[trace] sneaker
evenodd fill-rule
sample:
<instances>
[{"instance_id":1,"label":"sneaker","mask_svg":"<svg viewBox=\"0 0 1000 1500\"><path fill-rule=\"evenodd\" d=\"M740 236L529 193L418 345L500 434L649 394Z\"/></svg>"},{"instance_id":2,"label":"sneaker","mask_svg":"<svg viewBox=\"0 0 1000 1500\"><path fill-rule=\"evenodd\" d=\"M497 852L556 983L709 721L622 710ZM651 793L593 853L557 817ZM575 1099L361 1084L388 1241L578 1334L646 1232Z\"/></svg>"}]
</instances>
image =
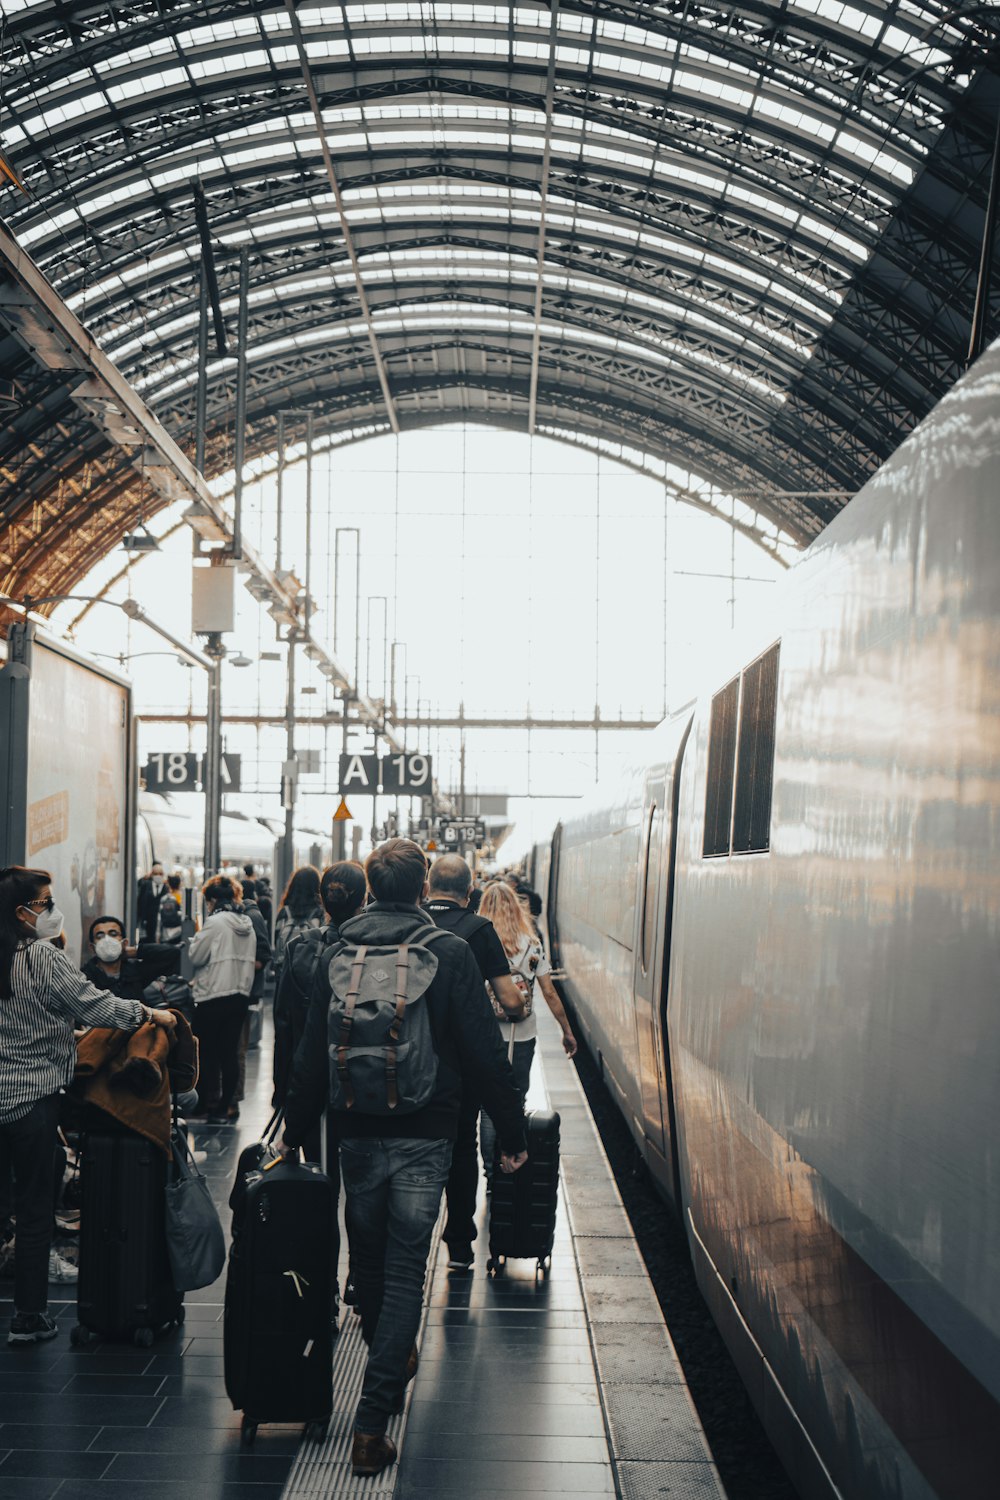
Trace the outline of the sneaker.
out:
<instances>
[{"instance_id":1,"label":"sneaker","mask_svg":"<svg viewBox=\"0 0 1000 1500\"><path fill-rule=\"evenodd\" d=\"M459 1246L449 1247L449 1258L447 1264L448 1268L463 1271L468 1271L472 1269L474 1264L474 1253L471 1245L461 1245Z\"/></svg>"},{"instance_id":2,"label":"sneaker","mask_svg":"<svg viewBox=\"0 0 1000 1500\"><path fill-rule=\"evenodd\" d=\"M72 1283L78 1280L78 1267L62 1257L57 1250L51 1249L49 1257L48 1280L52 1283Z\"/></svg>"},{"instance_id":3,"label":"sneaker","mask_svg":"<svg viewBox=\"0 0 1000 1500\"><path fill-rule=\"evenodd\" d=\"M357 1305L357 1295L353 1277L349 1274L348 1278L343 1291L342 1300L345 1305L353 1307Z\"/></svg>"},{"instance_id":4,"label":"sneaker","mask_svg":"<svg viewBox=\"0 0 1000 1500\"><path fill-rule=\"evenodd\" d=\"M208 1156L207 1151L199 1148L189 1149L191 1158L196 1165L200 1165L206 1161Z\"/></svg>"},{"instance_id":5,"label":"sneaker","mask_svg":"<svg viewBox=\"0 0 1000 1500\"><path fill-rule=\"evenodd\" d=\"M8 1336L8 1345L28 1344L53 1338L59 1332L54 1318L47 1312L42 1313L15 1313L11 1320Z\"/></svg>"}]
</instances>

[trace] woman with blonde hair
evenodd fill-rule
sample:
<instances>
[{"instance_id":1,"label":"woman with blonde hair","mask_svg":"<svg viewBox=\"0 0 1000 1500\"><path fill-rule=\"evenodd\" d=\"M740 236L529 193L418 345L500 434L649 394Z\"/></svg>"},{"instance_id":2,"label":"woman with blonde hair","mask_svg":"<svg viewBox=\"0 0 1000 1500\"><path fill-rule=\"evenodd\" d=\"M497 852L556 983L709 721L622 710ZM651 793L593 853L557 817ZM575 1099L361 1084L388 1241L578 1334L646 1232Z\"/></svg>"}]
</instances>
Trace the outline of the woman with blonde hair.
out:
<instances>
[{"instance_id":1,"label":"woman with blonde hair","mask_svg":"<svg viewBox=\"0 0 1000 1500\"><path fill-rule=\"evenodd\" d=\"M494 880L485 888L477 914L492 922L505 950L512 978L525 999L525 1015L512 1022L495 1000L494 1005L519 1090L526 1097L537 1036L537 1022L534 1011L535 992L537 987L561 1027L563 1047L568 1057L575 1056L577 1045L569 1021L551 978L551 967L529 914L511 886L502 880ZM480 1141L487 1181L492 1179L495 1135L493 1123L485 1112L480 1116Z\"/></svg>"}]
</instances>

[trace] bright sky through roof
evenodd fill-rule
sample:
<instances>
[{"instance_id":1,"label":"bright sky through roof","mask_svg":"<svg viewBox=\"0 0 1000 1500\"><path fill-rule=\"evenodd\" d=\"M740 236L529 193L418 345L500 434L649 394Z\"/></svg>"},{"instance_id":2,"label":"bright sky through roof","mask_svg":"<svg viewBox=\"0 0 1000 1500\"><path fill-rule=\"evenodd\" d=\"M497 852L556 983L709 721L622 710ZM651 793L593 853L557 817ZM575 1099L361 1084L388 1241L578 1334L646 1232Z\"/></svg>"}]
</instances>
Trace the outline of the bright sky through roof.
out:
<instances>
[{"instance_id":1,"label":"bright sky through roof","mask_svg":"<svg viewBox=\"0 0 1000 1500\"><path fill-rule=\"evenodd\" d=\"M664 484L586 449L483 427L449 427L406 433L398 440L385 436L316 454L310 580L317 607L313 633L333 646L335 529L358 526L361 533L361 638L357 650L362 688L375 698L390 696L391 642L397 640L396 704L424 717L456 714L461 703L472 717L594 717L660 719L665 697L676 707L695 690L713 690L711 657L730 629L731 573L736 572L735 621L745 639L774 588L783 569L721 521L664 498ZM514 806L538 824L553 819L602 775L635 758L638 733L565 730L482 730L467 734L467 789L533 797ZM272 620L237 583L237 627L226 646L251 658L250 668L224 668L224 710L280 715L285 699L285 647L277 643ZM325 829L336 803L341 728L309 722L339 708L326 683L299 652L298 746L324 752L326 772L301 780L301 821ZM190 628L191 540L184 525L134 571L131 589L147 611L186 638ZM279 787L285 732L277 727L229 726L226 747L242 753L245 794L228 805L280 818ZM167 656L137 656L131 665L138 713L204 711L204 679ZM76 640L88 649L111 653L161 650L156 639L115 611L94 608L80 627ZM283 563L305 582L305 474L301 463L286 470ZM272 474L244 490L244 534L267 561L275 562L276 508ZM354 540L345 535L336 639L338 656L354 668ZM140 764L151 751L202 747L204 728L149 723L140 732ZM421 728L418 745L431 751L442 786L458 786L459 733ZM119 550L104 560L77 592L91 594L125 565ZM179 521L179 508L152 523L159 536ZM57 616L65 625L81 606L64 605ZM370 737L354 734L351 747L370 746Z\"/></svg>"}]
</instances>

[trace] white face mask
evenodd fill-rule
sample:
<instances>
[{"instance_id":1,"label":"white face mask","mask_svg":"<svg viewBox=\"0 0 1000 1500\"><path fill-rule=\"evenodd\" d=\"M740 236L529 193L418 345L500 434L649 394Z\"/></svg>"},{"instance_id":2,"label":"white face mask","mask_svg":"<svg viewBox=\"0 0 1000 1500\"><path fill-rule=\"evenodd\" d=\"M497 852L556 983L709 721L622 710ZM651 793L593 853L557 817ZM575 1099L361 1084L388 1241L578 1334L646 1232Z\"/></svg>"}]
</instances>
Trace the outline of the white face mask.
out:
<instances>
[{"instance_id":1,"label":"white face mask","mask_svg":"<svg viewBox=\"0 0 1000 1500\"><path fill-rule=\"evenodd\" d=\"M54 905L50 910L35 914L36 918L34 926L35 935L37 938L50 940L59 936L62 931L64 923L63 913Z\"/></svg>"},{"instance_id":2,"label":"white face mask","mask_svg":"<svg viewBox=\"0 0 1000 1500\"><path fill-rule=\"evenodd\" d=\"M103 962L109 963L114 962L122 956L123 944L121 939L106 935L96 939L94 945L96 956Z\"/></svg>"}]
</instances>

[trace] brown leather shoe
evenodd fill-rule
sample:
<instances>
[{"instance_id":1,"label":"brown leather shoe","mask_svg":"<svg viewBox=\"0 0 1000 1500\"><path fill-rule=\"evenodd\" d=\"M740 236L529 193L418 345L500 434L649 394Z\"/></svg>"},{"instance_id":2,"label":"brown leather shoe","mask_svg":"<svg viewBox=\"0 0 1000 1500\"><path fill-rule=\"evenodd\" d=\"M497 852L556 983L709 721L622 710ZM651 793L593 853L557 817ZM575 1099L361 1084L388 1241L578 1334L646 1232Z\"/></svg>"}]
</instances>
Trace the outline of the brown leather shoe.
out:
<instances>
[{"instance_id":1,"label":"brown leather shoe","mask_svg":"<svg viewBox=\"0 0 1000 1500\"><path fill-rule=\"evenodd\" d=\"M377 1474L394 1462L397 1457L397 1450L392 1440L384 1435L367 1434L354 1432L351 1457L353 1476L371 1476Z\"/></svg>"},{"instance_id":2,"label":"brown leather shoe","mask_svg":"<svg viewBox=\"0 0 1000 1500\"><path fill-rule=\"evenodd\" d=\"M416 1344L414 1344L411 1349L407 1362L405 1376L406 1383L409 1383L415 1376L417 1372L419 1364L419 1356Z\"/></svg>"}]
</instances>

